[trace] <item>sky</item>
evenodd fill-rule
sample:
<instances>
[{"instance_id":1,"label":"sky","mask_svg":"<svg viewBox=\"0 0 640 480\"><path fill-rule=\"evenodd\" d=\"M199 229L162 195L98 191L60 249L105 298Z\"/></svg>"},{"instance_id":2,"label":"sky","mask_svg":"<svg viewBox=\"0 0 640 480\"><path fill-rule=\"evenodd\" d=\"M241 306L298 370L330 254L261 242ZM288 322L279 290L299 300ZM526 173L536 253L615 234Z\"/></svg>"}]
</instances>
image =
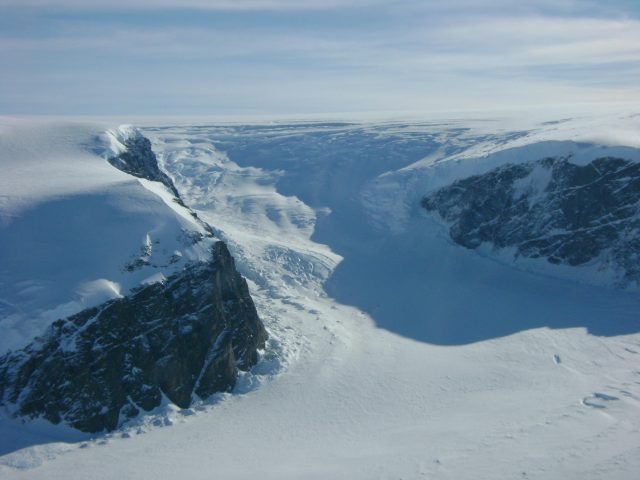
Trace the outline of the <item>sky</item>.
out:
<instances>
[{"instance_id":1,"label":"sky","mask_svg":"<svg viewBox=\"0 0 640 480\"><path fill-rule=\"evenodd\" d=\"M590 105L640 105L640 0L543 0L535 1L507 0L125 0L0 0L0 114L105 115L267 115L391 112L423 113L464 110L481 110Z\"/></svg>"}]
</instances>

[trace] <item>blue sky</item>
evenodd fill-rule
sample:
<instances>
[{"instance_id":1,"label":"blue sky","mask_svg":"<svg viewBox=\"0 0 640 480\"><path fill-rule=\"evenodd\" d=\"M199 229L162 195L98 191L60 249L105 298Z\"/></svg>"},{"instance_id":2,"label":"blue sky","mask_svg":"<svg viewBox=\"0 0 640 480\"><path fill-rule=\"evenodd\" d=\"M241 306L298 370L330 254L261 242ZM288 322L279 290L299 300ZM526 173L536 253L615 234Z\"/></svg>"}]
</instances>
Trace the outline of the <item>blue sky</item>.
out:
<instances>
[{"instance_id":1,"label":"blue sky","mask_svg":"<svg viewBox=\"0 0 640 480\"><path fill-rule=\"evenodd\" d=\"M0 114L120 115L263 115L388 112L427 113L451 110L510 108L611 103L640 104L640 1L539 0L434 1L424 0L47 0L0 0Z\"/></svg>"}]
</instances>

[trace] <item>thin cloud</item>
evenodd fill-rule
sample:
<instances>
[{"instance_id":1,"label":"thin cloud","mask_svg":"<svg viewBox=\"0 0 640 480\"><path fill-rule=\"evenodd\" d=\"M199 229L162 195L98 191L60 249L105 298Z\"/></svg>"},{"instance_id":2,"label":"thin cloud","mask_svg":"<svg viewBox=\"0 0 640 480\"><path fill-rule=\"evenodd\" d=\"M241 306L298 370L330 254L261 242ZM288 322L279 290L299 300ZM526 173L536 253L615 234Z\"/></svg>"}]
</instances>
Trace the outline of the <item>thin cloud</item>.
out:
<instances>
[{"instance_id":1,"label":"thin cloud","mask_svg":"<svg viewBox=\"0 0 640 480\"><path fill-rule=\"evenodd\" d=\"M481 13L472 8L455 11L441 2L409 1L363 11L326 12L300 11L284 15L263 15L248 8L258 4L287 9L293 3L285 0L243 2L243 10L227 14L207 13L181 16L146 14L61 14L52 16L33 14L32 35L15 28L0 32L0 110L13 111L45 105L47 110L95 112L119 108L145 114L163 108L185 113L209 109L277 111L396 110L414 108L508 105L526 101L535 104L565 102L640 101L637 78L640 73L640 21L630 16L567 15L579 2L562 2L562 16L552 9L552 2L539 2L534 14L518 6L501 12L499 7L514 4L506 0L490 1ZM322 4L346 7L366 3L347 0ZM168 1L142 2L147 5L173 5ZM220 9L229 2L212 2ZM27 4L44 3L39 0L25 0ZM68 6L76 0L57 3Z\"/></svg>"},{"instance_id":2,"label":"thin cloud","mask_svg":"<svg viewBox=\"0 0 640 480\"><path fill-rule=\"evenodd\" d=\"M310 10L328 9L332 8L370 5L380 3L375 0L134 0L46 0L3 0L1 6L7 7L32 8L43 8L49 10L63 9L84 10L156 10L160 9L183 10L193 9L198 10L225 11Z\"/></svg>"}]
</instances>

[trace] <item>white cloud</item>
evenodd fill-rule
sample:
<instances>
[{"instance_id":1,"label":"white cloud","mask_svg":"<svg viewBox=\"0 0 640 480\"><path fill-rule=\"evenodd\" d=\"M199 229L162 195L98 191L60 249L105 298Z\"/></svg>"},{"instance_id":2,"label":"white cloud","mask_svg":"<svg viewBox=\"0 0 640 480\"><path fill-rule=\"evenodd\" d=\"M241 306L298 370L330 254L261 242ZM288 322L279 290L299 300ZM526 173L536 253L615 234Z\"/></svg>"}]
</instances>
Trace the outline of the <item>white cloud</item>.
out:
<instances>
[{"instance_id":1,"label":"white cloud","mask_svg":"<svg viewBox=\"0 0 640 480\"><path fill-rule=\"evenodd\" d=\"M455 10L441 2L407 1L404 10L389 2L384 9L366 11L375 18L373 23L359 22L359 12L351 17L353 22L331 23L334 17L311 11L297 12L305 21L302 26L288 20L260 22L261 15L240 11L232 24L192 22L188 16L175 23L165 16L160 25L146 19L146 13L121 21L100 22L101 15L58 17L54 26L32 35L0 33L0 103L20 106L20 102L63 105L84 104L100 109L100 98L121 98L128 108L155 108L163 102L175 109L212 108L319 110L337 110L429 108L449 104L457 108L520 103L611 101L640 101L637 79L640 75L640 21L632 18L532 13L520 5L502 12L500 7L516 4L507 0L490 0L483 12L473 8ZM295 8L363 4L368 0L322 1L256 0L233 3L236 8ZM170 0L147 1L136 5L174 5ZM227 8L231 1L205 2L212 8ZM576 7L578 2L567 0L560 4L565 11ZM45 4L44 0L21 0L22 5ZM124 1L112 0L110 6L124 9ZM77 0L63 0L57 4L71 6ZM242 23L243 14L251 16L251 22ZM551 9L551 1L537 4ZM181 5L206 3L188 0ZM475 3L465 0L456 6ZM107 5L99 0L94 5Z\"/></svg>"},{"instance_id":2,"label":"white cloud","mask_svg":"<svg viewBox=\"0 0 640 480\"><path fill-rule=\"evenodd\" d=\"M550 17L466 18L464 23L452 22L389 32L367 31L346 29L327 35L324 31L309 32L294 28L274 28L254 33L235 27L231 29L184 27L117 26L109 29L97 30L94 25L70 25L51 36L33 37L0 37L0 51L28 51L111 50L125 54L138 53L142 55L157 53L169 56L176 53L199 54L212 58L265 54L277 55L303 53L310 58L331 58L340 63L358 66L423 67L429 65L438 69L472 69L550 65L596 65L617 62L640 62L640 20L566 19Z\"/></svg>"}]
</instances>

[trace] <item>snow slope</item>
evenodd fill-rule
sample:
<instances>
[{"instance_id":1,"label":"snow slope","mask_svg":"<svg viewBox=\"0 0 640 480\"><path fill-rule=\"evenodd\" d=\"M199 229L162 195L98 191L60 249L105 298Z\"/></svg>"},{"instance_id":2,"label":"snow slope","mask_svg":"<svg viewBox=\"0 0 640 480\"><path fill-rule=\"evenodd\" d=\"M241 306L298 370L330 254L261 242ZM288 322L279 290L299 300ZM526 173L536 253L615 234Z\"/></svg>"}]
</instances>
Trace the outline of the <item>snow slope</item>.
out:
<instances>
[{"instance_id":1,"label":"snow slope","mask_svg":"<svg viewBox=\"0 0 640 480\"><path fill-rule=\"evenodd\" d=\"M638 117L609 117L520 126L516 132L496 123L467 124L463 121L372 125L315 123L236 126L149 127L144 130L184 200L228 242L242 272L250 279L252 294L273 340L263 361L235 392L190 412L168 408L120 432L75 443L58 432L58 442L37 437L32 447L8 449L0 459L2 478L269 478L635 479L640 466L640 321L640 299L635 294L522 271L452 244L440 228L419 206L421 195L453 179L514 159L525 161L546 152L582 148L584 125L601 126L601 131L632 132L607 144L612 148L637 146ZM530 154L513 156L513 147L524 147Z\"/></svg>"},{"instance_id":2,"label":"snow slope","mask_svg":"<svg viewBox=\"0 0 640 480\"><path fill-rule=\"evenodd\" d=\"M11 121L5 118L0 126L0 289L0 329L4 332L0 342L0 353L24 345L52 321L124 294L141 282L156 281L180 267L186 259L205 258L208 254L206 241L191 245L190 232L204 232L185 209L175 204L164 185L132 177L111 166L103 157L112 154L113 136L105 134L106 126L55 122Z\"/></svg>"}]
</instances>

